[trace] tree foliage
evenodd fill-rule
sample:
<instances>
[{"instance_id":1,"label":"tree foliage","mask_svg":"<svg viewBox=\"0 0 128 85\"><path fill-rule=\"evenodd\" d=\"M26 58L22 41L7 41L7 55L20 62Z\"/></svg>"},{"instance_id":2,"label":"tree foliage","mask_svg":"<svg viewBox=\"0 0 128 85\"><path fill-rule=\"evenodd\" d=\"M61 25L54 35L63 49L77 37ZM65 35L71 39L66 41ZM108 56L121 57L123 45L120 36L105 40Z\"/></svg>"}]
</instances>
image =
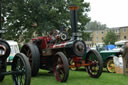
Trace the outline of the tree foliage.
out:
<instances>
[{"instance_id":1,"label":"tree foliage","mask_svg":"<svg viewBox=\"0 0 128 85\"><path fill-rule=\"evenodd\" d=\"M106 45L111 44L113 44L117 41L117 37L115 33L111 31L109 32L108 32L104 38L104 40L103 40Z\"/></svg>"},{"instance_id":2,"label":"tree foliage","mask_svg":"<svg viewBox=\"0 0 128 85\"><path fill-rule=\"evenodd\" d=\"M89 32L82 32L82 37L84 41L88 41L91 40L91 36L90 38L91 33Z\"/></svg>"},{"instance_id":3,"label":"tree foliage","mask_svg":"<svg viewBox=\"0 0 128 85\"><path fill-rule=\"evenodd\" d=\"M70 28L70 12L68 8L71 4L75 4L75 5L79 6L78 15L78 22L80 23L78 26L79 29L81 30L85 29L85 27L86 23L90 20L87 15L87 13L89 10L89 3L85 3L84 0L2 0L2 14L1 14L4 19L4 21L2 24L3 29L6 29L6 33L4 34L4 38L7 39L11 39L16 40L19 42L23 41L24 39L26 40L30 40L32 37L34 32L38 33L39 37L40 36L48 31L52 30L53 29L58 29L64 26L64 27L68 27Z\"/></svg>"},{"instance_id":4,"label":"tree foliage","mask_svg":"<svg viewBox=\"0 0 128 85\"><path fill-rule=\"evenodd\" d=\"M87 41L87 40L91 40L92 38L90 36L91 33L89 32L87 32L87 30L92 31L99 30L103 30L109 28L105 25L107 24L101 24L100 22L96 21L90 21L92 22L88 22L86 25L85 32L83 30L83 36L84 34L83 39Z\"/></svg>"},{"instance_id":5,"label":"tree foliage","mask_svg":"<svg viewBox=\"0 0 128 85\"><path fill-rule=\"evenodd\" d=\"M102 30L108 28L106 25L107 24L100 24L102 23L95 21L94 21L87 23L86 28L86 29L93 30Z\"/></svg>"}]
</instances>

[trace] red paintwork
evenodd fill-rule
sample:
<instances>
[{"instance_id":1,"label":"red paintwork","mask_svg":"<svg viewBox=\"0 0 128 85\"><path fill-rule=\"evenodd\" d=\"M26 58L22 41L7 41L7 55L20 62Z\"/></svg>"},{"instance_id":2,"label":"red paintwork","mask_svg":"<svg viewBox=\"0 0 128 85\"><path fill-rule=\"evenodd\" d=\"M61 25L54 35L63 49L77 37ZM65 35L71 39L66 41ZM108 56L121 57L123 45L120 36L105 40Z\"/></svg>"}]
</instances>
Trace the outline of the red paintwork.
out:
<instances>
[{"instance_id":1,"label":"red paintwork","mask_svg":"<svg viewBox=\"0 0 128 85\"><path fill-rule=\"evenodd\" d=\"M66 43L67 42L61 42L63 43L51 45L50 48L61 48L65 47Z\"/></svg>"},{"instance_id":2,"label":"red paintwork","mask_svg":"<svg viewBox=\"0 0 128 85\"><path fill-rule=\"evenodd\" d=\"M45 37L41 37L33 38L32 41L37 40L41 40L42 42L40 48L43 49L49 48L52 49L57 48L61 48L65 47L66 43L66 41L61 42L60 44L56 44L50 43L49 42L53 40L51 36L43 36ZM59 40L59 37L56 37L56 40Z\"/></svg>"},{"instance_id":3,"label":"red paintwork","mask_svg":"<svg viewBox=\"0 0 128 85\"><path fill-rule=\"evenodd\" d=\"M52 41L52 38L48 36L43 36L45 37L39 37L31 39L34 41L35 40L42 40L40 48L43 49L49 48L48 47L48 43L51 39Z\"/></svg>"}]
</instances>

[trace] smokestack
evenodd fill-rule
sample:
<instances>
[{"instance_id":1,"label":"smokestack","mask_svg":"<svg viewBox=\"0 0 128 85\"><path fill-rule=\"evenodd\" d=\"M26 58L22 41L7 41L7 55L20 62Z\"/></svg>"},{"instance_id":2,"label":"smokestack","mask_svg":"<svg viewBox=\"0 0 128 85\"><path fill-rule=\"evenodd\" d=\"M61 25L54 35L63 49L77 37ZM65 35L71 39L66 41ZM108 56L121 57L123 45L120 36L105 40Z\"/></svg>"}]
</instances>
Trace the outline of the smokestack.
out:
<instances>
[{"instance_id":1,"label":"smokestack","mask_svg":"<svg viewBox=\"0 0 128 85\"><path fill-rule=\"evenodd\" d=\"M0 11L0 32L2 28L1 27L1 18L2 20L1 15L1 8ZM0 9L1 7L1 0L0 1ZM1 37L1 32L0 34L0 39Z\"/></svg>"},{"instance_id":2,"label":"smokestack","mask_svg":"<svg viewBox=\"0 0 128 85\"><path fill-rule=\"evenodd\" d=\"M78 6L73 5L69 7L71 15L71 24L72 32L72 36L75 37L76 36L77 38L77 33L76 35L77 31L77 12Z\"/></svg>"}]
</instances>

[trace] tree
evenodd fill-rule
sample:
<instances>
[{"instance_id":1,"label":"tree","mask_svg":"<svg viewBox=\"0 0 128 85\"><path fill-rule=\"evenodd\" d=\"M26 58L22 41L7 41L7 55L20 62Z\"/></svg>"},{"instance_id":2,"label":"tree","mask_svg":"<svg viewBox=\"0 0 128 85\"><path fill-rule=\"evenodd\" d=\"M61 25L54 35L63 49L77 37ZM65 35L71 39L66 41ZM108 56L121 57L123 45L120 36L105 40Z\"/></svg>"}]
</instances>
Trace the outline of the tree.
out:
<instances>
[{"instance_id":1,"label":"tree","mask_svg":"<svg viewBox=\"0 0 128 85\"><path fill-rule=\"evenodd\" d=\"M90 32L89 33L87 32L86 31L88 30L92 31L97 30L103 30L109 28L105 25L107 24L101 24L100 22L94 21L90 21L92 22L88 22L86 25L86 26L85 32L83 30L83 36L84 34L83 39L86 40L90 40L91 42L92 38L90 37Z\"/></svg>"},{"instance_id":2,"label":"tree","mask_svg":"<svg viewBox=\"0 0 128 85\"><path fill-rule=\"evenodd\" d=\"M91 33L89 32L82 32L82 37L84 41L92 41L92 38L90 37Z\"/></svg>"},{"instance_id":3,"label":"tree","mask_svg":"<svg viewBox=\"0 0 128 85\"><path fill-rule=\"evenodd\" d=\"M95 21L94 21L87 23L86 28L86 29L93 30L102 30L108 28L106 25L107 24L100 24L102 23Z\"/></svg>"},{"instance_id":4,"label":"tree","mask_svg":"<svg viewBox=\"0 0 128 85\"><path fill-rule=\"evenodd\" d=\"M86 28L85 27L86 23L90 20L88 17L86 12L90 11L89 10L89 3L85 3L84 0L12 0L3 0L2 3L2 17L6 20L2 24L3 29L6 29L6 33L4 34L4 38L7 39L11 39L15 40L19 42L23 41L25 38L25 40L29 40L31 39L34 32L38 33L39 36L46 33L46 32L56 28L58 29L62 27L62 26L71 28L70 27L70 17L69 8L68 10L69 5L74 4L78 5L79 6L78 15L78 21L80 24L78 25L78 29L82 30Z\"/></svg>"},{"instance_id":5,"label":"tree","mask_svg":"<svg viewBox=\"0 0 128 85\"><path fill-rule=\"evenodd\" d=\"M107 33L104 39L105 40L103 40L106 45L110 44L114 44L117 40L117 37L115 33L111 31Z\"/></svg>"}]
</instances>

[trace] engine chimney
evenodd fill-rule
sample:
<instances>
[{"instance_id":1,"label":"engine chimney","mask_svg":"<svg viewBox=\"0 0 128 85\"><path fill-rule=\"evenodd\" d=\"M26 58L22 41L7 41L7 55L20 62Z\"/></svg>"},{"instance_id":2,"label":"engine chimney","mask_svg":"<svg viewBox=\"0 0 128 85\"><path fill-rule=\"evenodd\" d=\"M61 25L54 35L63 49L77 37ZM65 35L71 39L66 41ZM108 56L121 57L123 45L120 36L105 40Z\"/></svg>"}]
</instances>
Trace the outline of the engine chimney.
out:
<instances>
[{"instance_id":1,"label":"engine chimney","mask_svg":"<svg viewBox=\"0 0 128 85\"><path fill-rule=\"evenodd\" d=\"M73 5L69 7L71 15L71 22L72 34L72 38L75 39L77 38L77 12L78 6Z\"/></svg>"}]
</instances>

